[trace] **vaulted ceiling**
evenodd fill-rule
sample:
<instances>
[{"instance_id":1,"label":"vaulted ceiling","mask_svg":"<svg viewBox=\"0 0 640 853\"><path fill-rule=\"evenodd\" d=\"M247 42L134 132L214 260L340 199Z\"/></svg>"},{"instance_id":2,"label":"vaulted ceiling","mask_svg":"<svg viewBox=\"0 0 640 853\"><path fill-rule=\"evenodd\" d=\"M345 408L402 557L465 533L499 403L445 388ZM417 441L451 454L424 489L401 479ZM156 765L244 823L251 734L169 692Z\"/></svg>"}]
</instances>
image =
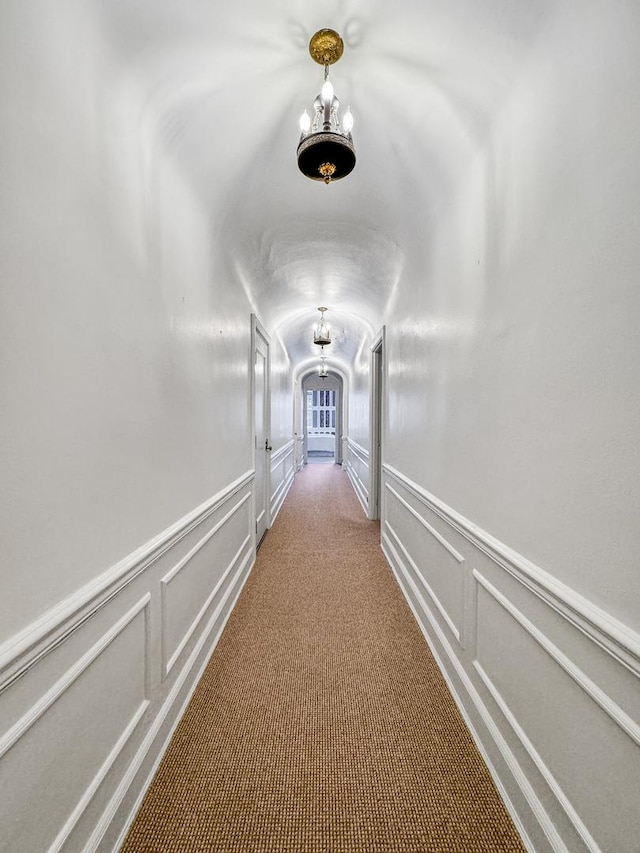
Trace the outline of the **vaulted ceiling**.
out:
<instances>
[{"instance_id":1,"label":"vaulted ceiling","mask_svg":"<svg viewBox=\"0 0 640 853\"><path fill-rule=\"evenodd\" d=\"M325 304L334 336L331 357L350 364L364 339L375 333L406 263L419 264L461 165L483 147L492 122L543 24L553 0L425 0L322 2L303 0L240 0L231 3L185 0L95 0L91 24L105 41L125 97L139 106L147 134L172 162L203 208L213 237L264 323L282 339L294 364L315 355L311 337L317 306ZM346 43L343 57L332 69L332 80L342 104L350 103L355 119L353 134L358 160L353 174L327 187L303 177L297 167L298 118L320 89L323 69L308 56L309 37L322 26L337 29Z\"/></svg>"}]
</instances>

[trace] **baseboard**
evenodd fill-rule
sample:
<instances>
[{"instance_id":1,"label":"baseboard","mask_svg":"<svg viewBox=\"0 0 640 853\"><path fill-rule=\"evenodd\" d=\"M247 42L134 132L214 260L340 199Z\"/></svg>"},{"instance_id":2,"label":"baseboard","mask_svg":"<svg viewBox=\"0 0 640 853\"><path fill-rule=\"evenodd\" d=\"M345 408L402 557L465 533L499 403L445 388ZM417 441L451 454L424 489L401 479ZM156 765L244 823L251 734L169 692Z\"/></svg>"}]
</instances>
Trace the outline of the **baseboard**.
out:
<instances>
[{"instance_id":1,"label":"baseboard","mask_svg":"<svg viewBox=\"0 0 640 853\"><path fill-rule=\"evenodd\" d=\"M346 461L342 463L345 468L350 481L367 517L369 516L369 488L368 483L370 482L369 463L369 452L359 444L347 437L345 442L346 452Z\"/></svg>"},{"instance_id":2,"label":"baseboard","mask_svg":"<svg viewBox=\"0 0 640 853\"><path fill-rule=\"evenodd\" d=\"M148 734L130 766L110 805L104 814L87 846L86 851L112 851L116 853L120 849L168 747L178 724L184 713L201 678L254 564L255 556L248 553L224 600L212 616L196 647L183 668ZM103 844L106 833L112 825L119 809L134 786L135 780L150 755L153 756L151 766L142 784L138 786L135 799L114 843ZM160 737L164 737L161 746L153 751L154 742Z\"/></svg>"},{"instance_id":3,"label":"baseboard","mask_svg":"<svg viewBox=\"0 0 640 853\"><path fill-rule=\"evenodd\" d=\"M0 776L5 794L0 802L0 819L6 844L12 849L46 850L81 849L87 851L113 849L143 792L205 664L220 635L255 559L251 495L253 472L247 473L14 637L2 646L0 746ZM38 810L38 821L32 821L34 802Z\"/></svg>"},{"instance_id":4,"label":"baseboard","mask_svg":"<svg viewBox=\"0 0 640 853\"><path fill-rule=\"evenodd\" d=\"M270 509L270 526L273 526L295 477L295 455L296 441L292 439L271 455L271 487L272 491Z\"/></svg>"},{"instance_id":5,"label":"baseboard","mask_svg":"<svg viewBox=\"0 0 640 853\"><path fill-rule=\"evenodd\" d=\"M638 634L469 521L392 467L384 466L385 507L382 522L382 548L497 784L528 849L540 853L598 853L633 850L635 796L640 778L640 726L638 720ZM614 786L608 793L617 804L611 809L602 795L598 780L604 772Z\"/></svg>"}]
</instances>

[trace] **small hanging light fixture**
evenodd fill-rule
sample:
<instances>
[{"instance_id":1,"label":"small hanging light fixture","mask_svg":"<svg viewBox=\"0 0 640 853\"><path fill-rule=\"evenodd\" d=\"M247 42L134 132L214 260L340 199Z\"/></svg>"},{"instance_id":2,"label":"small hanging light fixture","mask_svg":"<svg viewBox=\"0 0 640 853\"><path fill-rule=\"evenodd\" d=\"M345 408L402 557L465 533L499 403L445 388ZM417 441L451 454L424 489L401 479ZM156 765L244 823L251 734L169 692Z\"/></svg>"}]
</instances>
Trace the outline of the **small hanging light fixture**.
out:
<instances>
[{"instance_id":1,"label":"small hanging light fixture","mask_svg":"<svg viewBox=\"0 0 640 853\"><path fill-rule=\"evenodd\" d=\"M329 329L324 318L324 314L328 309L325 307L320 307L317 309L321 314L321 319L317 328L314 332L314 344L320 345L322 347L331 344L331 338Z\"/></svg>"},{"instance_id":2,"label":"small hanging light fixture","mask_svg":"<svg viewBox=\"0 0 640 853\"><path fill-rule=\"evenodd\" d=\"M326 367L326 358L325 356L321 356L321 364L319 372L319 377L323 379L326 379L328 375Z\"/></svg>"},{"instance_id":3,"label":"small hanging light fixture","mask_svg":"<svg viewBox=\"0 0 640 853\"><path fill-rule=\"evenodd\" d=\"M336 31L329 29L322 29L313 35L309 44L309 52L313 59L324 67L324 86L313 102L313 119L305 110L300 120L301 135L297 150L298 165L303 174L314 180L321 180L328 184L347 175L353 170L356 160L351 133L353 125L353 117L349 107L340 122L339 115L339 102L329 78L329 66L339 60L342 55L344 47L343 41Z\"/></svg>"}]
</instances>

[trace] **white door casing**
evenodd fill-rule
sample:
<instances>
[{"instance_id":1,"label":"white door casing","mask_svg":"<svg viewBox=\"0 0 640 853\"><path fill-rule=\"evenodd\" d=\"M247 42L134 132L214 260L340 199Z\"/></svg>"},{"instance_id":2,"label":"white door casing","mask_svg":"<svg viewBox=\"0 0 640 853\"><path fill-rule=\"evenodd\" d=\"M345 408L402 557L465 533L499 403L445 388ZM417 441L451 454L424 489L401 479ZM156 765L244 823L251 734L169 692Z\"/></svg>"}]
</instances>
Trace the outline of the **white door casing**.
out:
<instances>
[{"instance_id":1,"label":"white door casing","mask_svg":"<svg viewBox=\"0 0 640 853\"><path fill-rule=\"evenodd\" d=\"M385 330L383 326L371 346L370 423L370 474L371 478L370 489L369 517L373 519L382 518L382 457L385 381Z\"/></svg>"},{"instance_id":2,"label":"white door casing","mask_svg":"<svg viewBox=\"0 0 640 853\"><path fill-rule=\"evenodd\" d=\"M270 524L269 513L270 450L269 437L270 422L269 373L270 366L269 351L269 338L264 329L255 316L252 314L252 358L253 404L254 466L255 471L254 490L254 504L256 531L256 544L259 544Z\"/></svg>"}]
</instances>

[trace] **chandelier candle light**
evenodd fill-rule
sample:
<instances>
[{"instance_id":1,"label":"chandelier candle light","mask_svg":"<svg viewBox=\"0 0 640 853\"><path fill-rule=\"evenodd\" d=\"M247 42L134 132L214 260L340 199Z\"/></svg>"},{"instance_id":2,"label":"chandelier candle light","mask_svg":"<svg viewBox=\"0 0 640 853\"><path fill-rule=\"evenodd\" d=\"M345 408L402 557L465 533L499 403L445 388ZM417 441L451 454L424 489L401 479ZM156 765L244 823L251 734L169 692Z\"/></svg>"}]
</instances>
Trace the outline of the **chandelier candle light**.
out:
<instances>
[{"instance_id":1,"label":"chandelier candle light","mask_svg":"<svg viewBox=\"0 0 640 853\"><path fill-rule=\"evenodd\" d=\"M321 180L328 184L347 175L353 170L356 160L351 133L353 125L353 117L349 107L340 121L339 114L339 102L329 78L329 66L339 60L342 55L344 47L343 41L335 31L330 29L322 29L312 36L309 46L310 55L318 63L324 66L324 84L313 104L313 118L305 110L300 120L301 135L297 150L298 165L303 174L314 180Z\"/></svg>"},{"instance_id":2,"label":"chandelier candle light","mask_svg":"<svg viewBox=\"0 0 640 853\"><path fill-rule=\"evenodd\" d=\"M314 332L314 343L322 347L331 344L331 338L329 329L324 318L324 314L328 309L325 307L320 307L317 309L321 314L321 319L317 328Z\"/></svg>"}]
</instances>

